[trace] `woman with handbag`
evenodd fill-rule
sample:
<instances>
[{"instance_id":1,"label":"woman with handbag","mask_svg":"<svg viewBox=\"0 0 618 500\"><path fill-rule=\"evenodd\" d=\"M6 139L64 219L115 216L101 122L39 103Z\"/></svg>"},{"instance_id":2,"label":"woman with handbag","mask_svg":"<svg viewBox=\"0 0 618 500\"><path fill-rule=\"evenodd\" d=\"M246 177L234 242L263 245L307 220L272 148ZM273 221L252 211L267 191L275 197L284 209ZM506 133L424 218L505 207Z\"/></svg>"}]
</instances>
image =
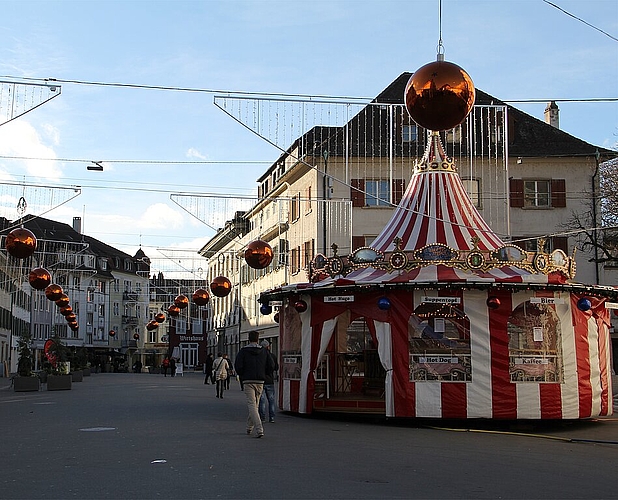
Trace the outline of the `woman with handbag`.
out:
<instances>
[{"instance_id":1,"label":"woman with handbag","mask_svg":"<svg viewBox=\"0 0 618 500\"><path fill-rule=\"evenodd\" d=\"M223 355L220 351L217 355L217 357L213 363L213 374L216 381L216 398L223 398L223 394L225 387L226 380L228 375L229 366L227 360L223 356Z\"/></svg>"}]
</instances>

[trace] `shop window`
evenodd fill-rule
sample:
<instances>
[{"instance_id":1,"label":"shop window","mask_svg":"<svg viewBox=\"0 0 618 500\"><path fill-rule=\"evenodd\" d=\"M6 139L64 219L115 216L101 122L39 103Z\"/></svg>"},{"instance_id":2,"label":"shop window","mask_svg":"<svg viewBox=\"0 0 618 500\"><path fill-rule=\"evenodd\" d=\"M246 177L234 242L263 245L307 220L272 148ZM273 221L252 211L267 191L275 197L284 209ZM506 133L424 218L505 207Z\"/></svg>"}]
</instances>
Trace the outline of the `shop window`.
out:
<instances>
[{"instance_id":1,"label":"shop window","mask_svg":"<svg viewBox=\"0 0 618 500\"><path fill-rule=\"evenodd\" d=\"M454 304L442 304L424 303L419 306L410 317L408 323L409 355L409 380L414 382L437 381L472 381L471 369L470 326L468 317Z\"/></svg>"},{"instance_id":2,"label":"shop window","mask_svg":"<svg viewBox=\"0 0 618 500\"><path fill-rule=\"evenodd\" d=\"M527 301L516 308L509 318L507 325L509 340L509 370L511 381L516 382L562 382L562 371L561 334L560 321L553 305L535 304Z\"/></svg>"}]
</instances>

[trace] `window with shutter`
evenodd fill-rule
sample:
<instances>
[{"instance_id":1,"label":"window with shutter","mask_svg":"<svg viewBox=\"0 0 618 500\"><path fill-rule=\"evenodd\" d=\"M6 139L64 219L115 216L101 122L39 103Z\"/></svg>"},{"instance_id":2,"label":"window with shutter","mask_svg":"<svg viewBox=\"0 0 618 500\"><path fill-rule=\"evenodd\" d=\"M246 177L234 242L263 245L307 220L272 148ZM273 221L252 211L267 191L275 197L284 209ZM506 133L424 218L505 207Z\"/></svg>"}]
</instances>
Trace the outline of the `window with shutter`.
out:
<instances>
[{"instance_id":1,"label":"window with shutter","mask_svg":"<svg viewBox=\"0 0 618 500\"><path fill-rule=\"evenodd\" d=\"M551 206L555 208L562 208L566 207L566 184L565 179L551 179Z\"/></svg>"},{"instance_id":2,"label":"window with shutter","mask_svg":"<svg viewBox=\"0 0 618 500\"><path fill-rule=\"evenodd\" d=\"M351 179L351 192L350 196L352 203L352 207L365 207L365 197L364 193L365 189L365 183L364 179Z\"/></svg>"},{"instance_id":3,"label":"window with shutter","mask_svg":"<svg viewBox=\"0 0 618 500\"><path fill-rule=\"evenodd\" d=\"M405 183L404 179L395 179L392 181L393 199L393 203L398 204L400 203L404 193Z\"/></svg>"},{"instance_id":4,"label":"window with shutter","mask_svg":"<svg viewBox=\"0 0 618 500\"><path fill-rule=\"evenodd\" d=\"M523 208L524 204L523 181L522 179L515 179L511 178L509 181L509 192L510 206L514 208Z\"/></svg>"},{"instance_id":5,"label":"window with shutter","mask_svg":"<svg viewBox=\"0 0 618 500\"><path fill-rule=\"evenodd\" d=\"M365 246L365 237L363 236L352 236L352 251L354 251L357 249Z\"/></svg>"}]
</instances>

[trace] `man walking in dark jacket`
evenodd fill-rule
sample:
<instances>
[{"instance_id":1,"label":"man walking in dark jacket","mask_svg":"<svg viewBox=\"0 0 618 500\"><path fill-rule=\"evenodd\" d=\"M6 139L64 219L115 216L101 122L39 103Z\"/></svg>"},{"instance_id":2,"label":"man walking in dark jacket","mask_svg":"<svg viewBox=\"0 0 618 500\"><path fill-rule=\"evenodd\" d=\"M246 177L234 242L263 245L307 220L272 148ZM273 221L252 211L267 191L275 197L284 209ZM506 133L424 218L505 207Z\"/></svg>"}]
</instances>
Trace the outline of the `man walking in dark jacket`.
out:
<instances>
[{"instance_id":1,"label":"man walking in dark jacket","mask_svg":"<svg viewBox=\"0 0 618 500\"><path fill-rule=\"evenodd\" d=\"M264 434L264 430L258 411L260 398L263 390L263 385L267 374L272 376L274 369L274 363L273 359L269 354L268 350L258 345L259 337L259 332L255 331L250 331L248 335L249 343L238 352L235 361L235 369L242 382L247 400L248 413L246 432L249 436L255 428L257 438L261 438Z\"/></svg>"}]
</instances>

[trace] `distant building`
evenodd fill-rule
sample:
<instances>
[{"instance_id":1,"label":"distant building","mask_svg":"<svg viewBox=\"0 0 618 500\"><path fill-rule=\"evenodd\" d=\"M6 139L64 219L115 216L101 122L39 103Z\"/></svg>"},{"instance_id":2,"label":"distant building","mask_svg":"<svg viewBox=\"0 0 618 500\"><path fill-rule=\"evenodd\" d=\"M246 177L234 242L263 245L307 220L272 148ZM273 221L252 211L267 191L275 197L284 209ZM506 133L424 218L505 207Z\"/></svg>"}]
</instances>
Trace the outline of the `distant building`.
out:
<instances>
[{"instance_id":1,"label":"distant building","mask_svg":"<svg viewBox=\"0 0 618 500\"><path fill-rule=\"evenodd\" d=\"M80 219L74 220L74 227L42 217L25 216L21 221L11 222L5 219L0 220L3 251L5 234L21 224L37 237L37 250L31 258L20 260L13 258L4 251L0 253L2 278L0 290L0 362L10 363L9 371L15 371L17 338L26 329L30 331L34 344L37 367L41 365L44 342L56 333L70 347L85 347L92 362L104 365L111 352L122 358L122 363L116 363L116 369L124 369L138 349L142 346L148 310L149 262L141 250L135 256L131 256L100 241L81 233ZM28 284L28 273L35 267L44 267L52 274L52 283L62 286L79 326L77 330L70 330L57 305L46 298L44 291L35 290Z\"/></svg>"}]
</instances>

